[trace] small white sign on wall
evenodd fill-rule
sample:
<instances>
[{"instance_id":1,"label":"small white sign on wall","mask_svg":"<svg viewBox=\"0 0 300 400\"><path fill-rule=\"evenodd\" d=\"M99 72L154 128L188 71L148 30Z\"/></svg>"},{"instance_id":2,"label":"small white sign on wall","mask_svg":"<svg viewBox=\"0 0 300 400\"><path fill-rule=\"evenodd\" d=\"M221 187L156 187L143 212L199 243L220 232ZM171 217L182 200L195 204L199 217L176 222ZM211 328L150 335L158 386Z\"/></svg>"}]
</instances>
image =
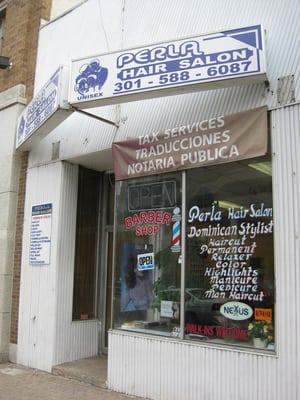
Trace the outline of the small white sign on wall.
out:
<instances>
[{"instance_id":1,"label":"small white sign on wall","mask_svg":"<svg viewBox=\"0 0 300 400\"><path fill-rule=\"evenodd\" d=\"M30 265L41 266L50 264L51 236L52 212L53 207L51 202L47 204L44 204L32 206L31 227L30 241L29 262Z\"/></svg>"}]
</instances>

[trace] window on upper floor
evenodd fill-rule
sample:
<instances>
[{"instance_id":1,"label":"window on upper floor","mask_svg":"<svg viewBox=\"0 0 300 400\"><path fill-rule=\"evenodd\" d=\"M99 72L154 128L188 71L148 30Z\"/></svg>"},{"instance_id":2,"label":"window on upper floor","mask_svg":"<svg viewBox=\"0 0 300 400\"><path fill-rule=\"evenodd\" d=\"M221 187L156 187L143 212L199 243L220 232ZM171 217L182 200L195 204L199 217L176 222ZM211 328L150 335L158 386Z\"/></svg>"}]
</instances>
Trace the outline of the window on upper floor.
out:
<instances>
[{"instance_id":1,"label":"window on upper floor","mask_svg":"<svg viewBox=\"0 0 300 400\"><path fill-rule=\"evenodd\" d=\"M2 54L3 43L4 35L5 24L6 10L6 1L2 2L0 2L0 54Z\"/></svg>"}]
</instances>

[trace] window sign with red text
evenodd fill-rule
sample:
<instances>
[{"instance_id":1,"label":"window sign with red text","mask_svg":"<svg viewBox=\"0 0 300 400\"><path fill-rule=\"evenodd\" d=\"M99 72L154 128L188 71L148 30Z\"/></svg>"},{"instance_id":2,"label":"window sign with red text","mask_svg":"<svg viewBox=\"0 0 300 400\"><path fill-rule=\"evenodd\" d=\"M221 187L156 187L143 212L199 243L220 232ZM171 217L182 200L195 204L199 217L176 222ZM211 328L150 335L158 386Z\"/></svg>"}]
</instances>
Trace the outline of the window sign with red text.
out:
<instances>
[{"instance_id":1,"label":"window sign with red text","mask_svg":"<svg viewBox=\"0 0 300 400\"><path fill-rule=\"evenodd\" d=\"M181 268L179 261L181 254L181 216L182 212L181 201L181 173L173 173L168 175L122 181L118 182L116 187L117 199L116 219L117 225L116 254L115 273L114 326L123 329L157 333L168 336L179 327L179 313L181 274ZM166 310L168 304L170 311Z\"/></svg>"},{"instance_id":2,"label":"window sign with red text","mask_svg":"<svg viewBox=\"0 0 300 400\"><path fill-rule=\"evenodd\" d=\"M134 230L136 236L141 236L154 235L158 233L163 225L169 225L171 220L172 215L168 212L160 211L156 211L150 210L152 211L143 211L139 213L135 213L132 215L125 217L124 222L125 229Z\"/></svg>"}]
</instances>

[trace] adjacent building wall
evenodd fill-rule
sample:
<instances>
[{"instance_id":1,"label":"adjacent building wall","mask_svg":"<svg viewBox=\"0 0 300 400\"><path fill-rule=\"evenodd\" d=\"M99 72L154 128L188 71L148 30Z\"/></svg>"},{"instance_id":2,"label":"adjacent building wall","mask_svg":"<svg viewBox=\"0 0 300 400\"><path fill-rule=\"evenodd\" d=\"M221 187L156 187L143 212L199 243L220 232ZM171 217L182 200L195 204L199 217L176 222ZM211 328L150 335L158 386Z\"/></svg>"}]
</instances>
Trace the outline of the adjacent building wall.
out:
<instances>
[{"instance_id":1,"label":"adjacent building wall","mask_svg":"<svg viewBox=\"0 0 300 400\"><path fill-rule=\"evenodd\" d=\"M21 163L21 159L20 155L15 154L14 149L16 122L18 116L25 104L25 89L23 85L19 85L0 93L0 134L1 138L0 155L0 256L0 361L7 361L9 349L10 322L11 316L11 291L14 256L15 227L19 187L19 172Z\"/></svg>"},{"instance_id":2,"label":"adjacent building wall","mask_svg":"<svg viewBox=\"0 0 300 400\"><path fill-rule=\"evenodd\" d=\"M41 19L49 20L51 5L51 0L10 0L7 3L2 54L4 56L9 57L12 64L12 68L7 70L0 70L0 92L19 84L25 85L26 89L26 97L28 101L32 98L37 48L38 35Z\"/></svg>"}]
</instances>

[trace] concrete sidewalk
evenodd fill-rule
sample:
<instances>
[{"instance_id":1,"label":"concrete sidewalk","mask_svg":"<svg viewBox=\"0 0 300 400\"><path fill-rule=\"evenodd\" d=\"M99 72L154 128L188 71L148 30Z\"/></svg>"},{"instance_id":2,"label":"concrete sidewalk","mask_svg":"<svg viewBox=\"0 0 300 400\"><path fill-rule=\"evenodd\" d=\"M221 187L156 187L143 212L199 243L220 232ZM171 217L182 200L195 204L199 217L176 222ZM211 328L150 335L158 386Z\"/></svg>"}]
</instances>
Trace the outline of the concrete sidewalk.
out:
<instances>
[{"instance_id":1,"label":"concrete sidewalk","mask_svg":"<svg viewBox=\"0 0 300 400\"><path fill-rule=\"evenodd\" d=\"M134 397L122 395L108 390L75 380L59 376L55 376L38 370L23 367L15 364L7 363L0 365L0 400L127 400ZM133 398L137 400L138 398Z\"/></svg>"}]
</instances>

